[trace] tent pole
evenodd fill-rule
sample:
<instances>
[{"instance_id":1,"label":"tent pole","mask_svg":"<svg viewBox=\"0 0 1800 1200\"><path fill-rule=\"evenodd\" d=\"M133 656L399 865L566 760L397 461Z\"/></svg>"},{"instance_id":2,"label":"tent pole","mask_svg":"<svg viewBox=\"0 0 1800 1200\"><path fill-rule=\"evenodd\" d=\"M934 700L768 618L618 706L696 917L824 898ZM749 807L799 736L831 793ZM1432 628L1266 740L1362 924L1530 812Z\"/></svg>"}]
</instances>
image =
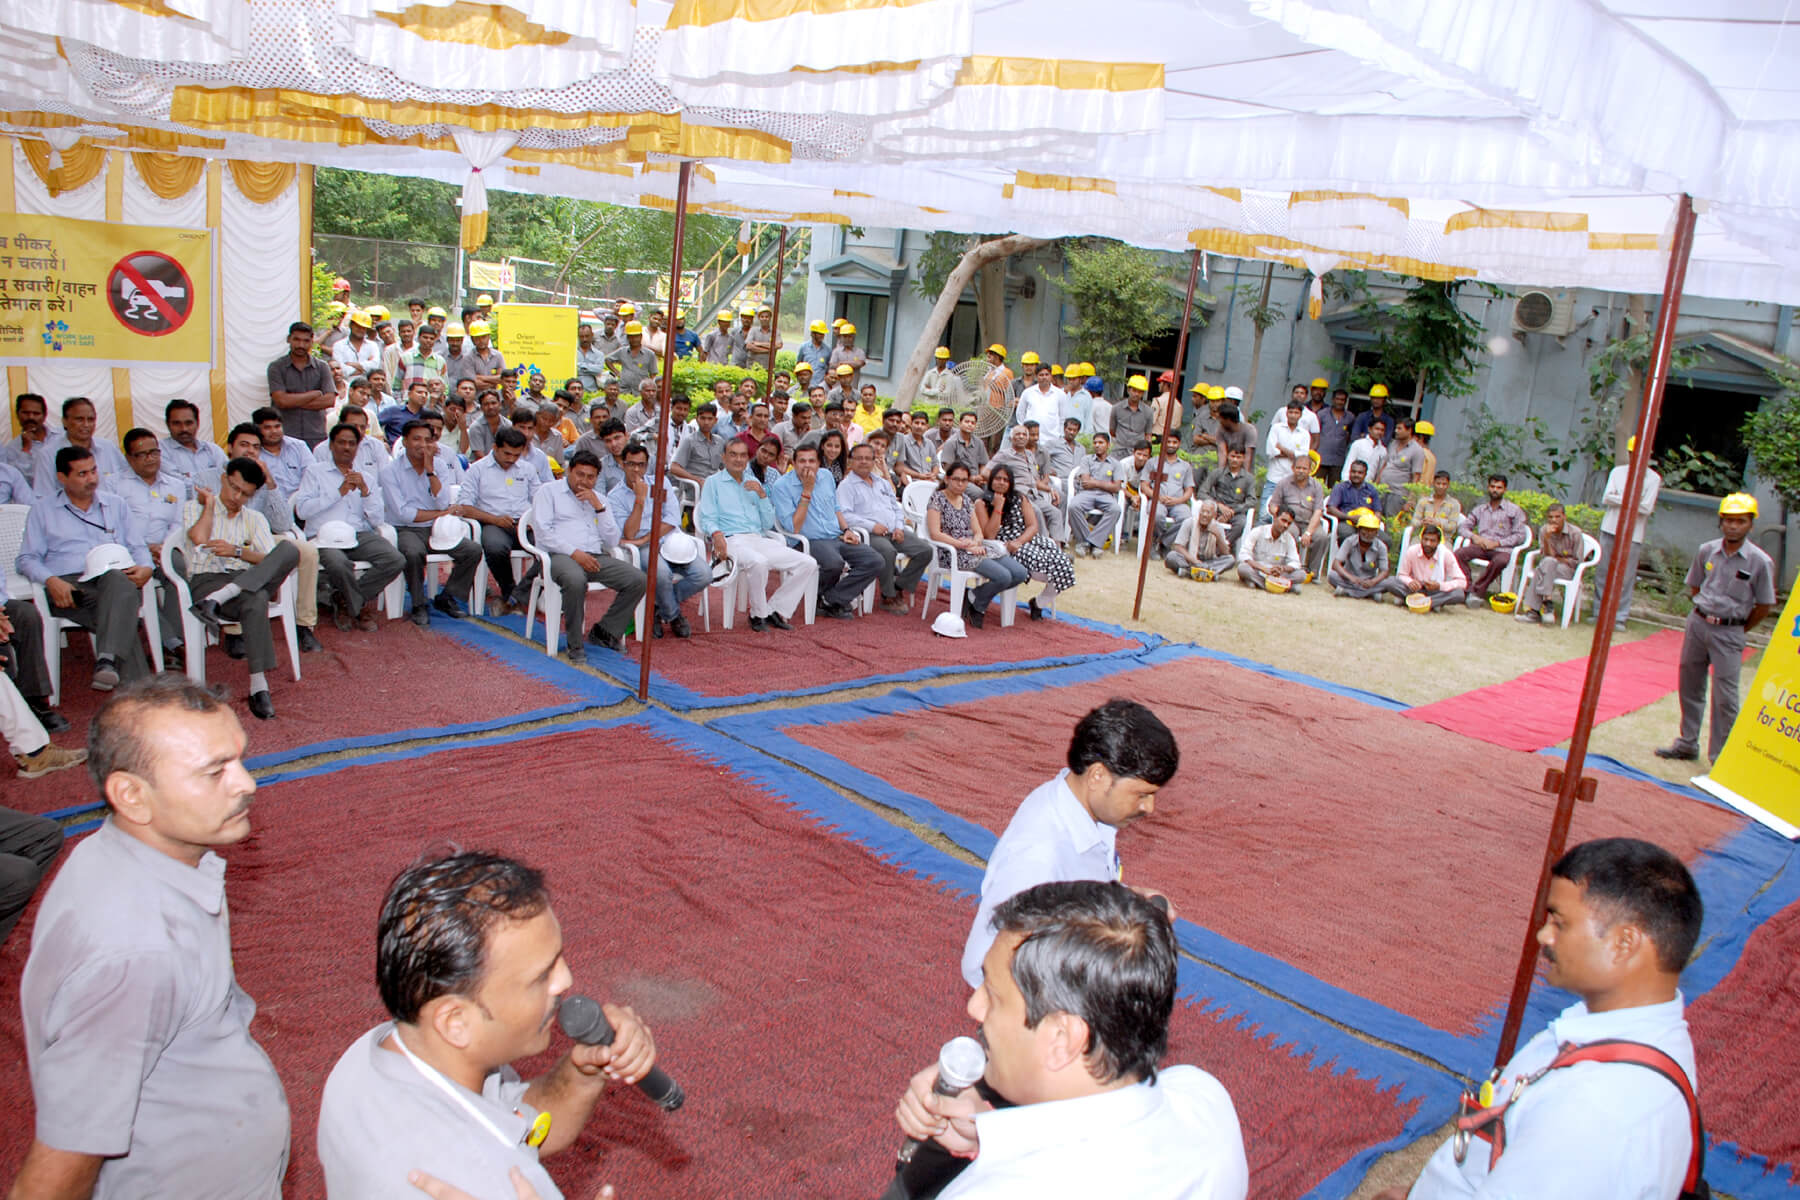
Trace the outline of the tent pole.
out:
<instances>
[{"instance_id":1,"label":"tent pole","mask_svg":"<svg viewBox=\"0 0 1800 1200\"><path fill-rule=\"evenodd\" d=\"M663 527L666 468L668 458L674 354L667 352L672 349L672 331L667 337L662 363L659 421L663 427L655 438L655 458L652 482L651 535L646 542L643 563L647 579L644 600L644 620L654 625L658 560L660 537L656 535ZM683 245L692 162L685 160L680 163L674 221L671 274L672 307L679 310ZM637 697L640 702L648 702L652 647L656 639L640 631L642 649Z\"/></svg>"},{"instance_id":2,"label":"tent pole","mask_svg":"<svg viewBox=\"0 0 1800 1200\"><path fill-rule=\"evenodd\" d=\"M1166 407L1161 437L1166 439L1183 404L1180 388L1184 376L1185 356L1202 251L1197 248L1191 254L1181 326L1173 371L1176 390ZM1132 614L1133 621L1139 619L1149 557L1149 546L1145 539L1156 531L1139 528L1139 565ZM1164 458L1158 447L1152 479L1153 496L1160 497ZM1154 507L1150 520L1155 521Z\"/></svg>"},{"instance_id":3,"label":"tent pole","mask_svg":"<svg viewBox=\"0 0 1800 1200\"><path fill-rule=\"evenodd\" d=\"M1564 767L1548 773L1544 789L1557 791L1557 801L1533 905L1496 1054L1496 1068L1512 1059L1539 958L1536 934L1545 918L1552 868L1563 853L1577 798L1593 800L1593 780L1583 780L1582 773L1624 583L1624 571L1637 522L1639 503L1653 450L1683 288L1694 235L1695 215L1690 196L1683 194L1677 202L1668 268L1657 319L1643 399L1636 427L1636 452L1631 455L1615 537L1615 551L1606 567L1604 588L1569 752Z\"/></svg>"},{"instance_id":4,"label":"tent pole","mask_svg":"<svg viewBox=\"0 0 1800 1200\"><path fill-rule=\"evenodd\" d=\"M772 310L771 331L772 335L766 369L766 387L772 396L777 349L776 343L781 311L782 282L785 269L785 252L788 234L787 228L784 224L780 229Z\"/></svg>"}]
</instances>

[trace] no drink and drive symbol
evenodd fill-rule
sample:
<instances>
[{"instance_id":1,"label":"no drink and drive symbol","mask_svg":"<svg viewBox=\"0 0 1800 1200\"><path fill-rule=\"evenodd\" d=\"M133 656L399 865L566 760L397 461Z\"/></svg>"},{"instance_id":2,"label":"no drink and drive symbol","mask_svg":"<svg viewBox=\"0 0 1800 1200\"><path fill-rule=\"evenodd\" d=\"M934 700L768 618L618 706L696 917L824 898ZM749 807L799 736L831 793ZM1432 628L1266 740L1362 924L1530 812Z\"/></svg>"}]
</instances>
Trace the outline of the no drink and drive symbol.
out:
<instances>
[{"instance_id":1,"label":"no drink and drive symbol","mask_svg":"<svg viewBox=\"0 0 1800 1200\"><path fill-rule=\"evenodd\" d=\"M168 255L154 251L139 251L122 258L111 270L107 286L108 300L114 314L127 329L144 336L162 336L180 330L194 307L194 293L190 278L180 263Z\"/></svg>"}]
</instances>

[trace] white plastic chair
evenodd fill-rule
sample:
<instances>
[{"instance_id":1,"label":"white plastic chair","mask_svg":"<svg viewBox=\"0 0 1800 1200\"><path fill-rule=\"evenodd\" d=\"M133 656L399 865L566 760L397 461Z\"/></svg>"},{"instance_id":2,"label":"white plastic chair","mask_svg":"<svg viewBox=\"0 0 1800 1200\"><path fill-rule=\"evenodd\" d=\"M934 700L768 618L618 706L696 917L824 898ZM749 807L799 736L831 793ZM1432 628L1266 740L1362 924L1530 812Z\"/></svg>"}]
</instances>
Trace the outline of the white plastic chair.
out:
<instances>
[{"instance_id":1,"label":"white plastic chair","mask_svg":"<svg viewBox=\"0 0 1800 1200\"><path fill-rule=\"evenodd\" d=\"M211 632L189 609L193 601L185 572L178 566L175 556L179 551L184 559L191 551L185 531L177 528L164 543L161 564L164 574L175 587L178 606L182 616L187 676L196 683L205 684L205 649L216 641ZM297 587L297 571L290 571L280 586L277 597L269 605L270 621L281 620L294 680L301 680L301 667L296 616Z\"/></svg>"},{"instance_id":2,"label":"white plastic chair","mask_svg":"<svg viewBox=\"0 0 1800 1200\"><path fill-rule=\"evenodd\" d=\"M517 532L521 545L536 559L540 568L539 575L532 583L528 600L525 631L526 639L531 640L533 626L541 609L545 625L544 641L547 655L555 657L558 652L563 625L562 594L551 577L550 554L536 544L533 538L529 510L519 517ZM645 637L644 607L641 601L636 611L636 636L641 643ZM627 555L620 553L621 548L616 547L611 553L614 557L635 564L635 554ZM603 584L589 580L587 592L610 590Z\"/></svg>"},{"instance_id":3,"label":"white plastic chair","mask_svg":"<svg viewBox=\"0 0 1800 1200\"><path fill-rule=\"evenodd\" d=\"M955 547L946 542L931 537L925 511L931 495L937 490L936 485L920 481L908 485L902 504L919 535L932 544L933 558L925 573L926 595L920 611L921 620L929 620L932 603L945 582L950 587L949 612L961 615L965 591L978 587L986 581L976 572L958 567ZM1010 588L1000 594L1002 627L1012 626L1017 597L1017 588Z\"/></svg>"},{"instance_id":4,"label":"white plastic chair","mask_svg":"<svg viewBox=\"0 0 1800 1200\"><path fill-rule=\"evenodd\" d=\"M430 552L426 556L423 577L426 603L432 600L442 588L441 567L453 567L453 560L448 553ZM471 587L470 610L479 615L484 609L485 605L479 598L484 595L488 577L485 561L484 556L479 561ZM468 518L462 518L469 536L480 550L480 528L478 523ZM429 527L425 530L429 536Z\"/></svg>"},{"instance_id":5,"label":"white plastic chair","mask_svg":"<svg viewBox=\"0 0 1800 1200\"><path fill-rule=\"evenodd\" d=\"M17 599L31 598L39 612L46 638L44 653L52 690L48 702L54 707L60 705L61 655L68 629L81 629L78 623L52 615L46 588L32 583L17 571L16 563L30 506L22 504L0 505L0 565L7 573L7 595ZM160 626L154 581L149 581L141 591L140 619L148 638L153 669L160 673L164 664Z\"/></svg>"},{"instance_id":6,"label":"white plastic chair","mask_svg":"<svg viewBox=\"0 0 1800 1200\"><path fill-rule=\"evenodd\" d=\"M1583 532L1583 556L1570 579L1556 581L1555 586L1563 592L1561 607L1561 626L1566 629L1580 616L1583 583L1587 574L1598 562L1601 548L1596 538ZM1519 566L1518 578L1522 587L1529 578L1541 552L1535 547L1524 556Z\"/></svg>"},{"instance_id":7,"label":"white plastic chair","mask_svg":"<svg viewBox=\"0 0 1800 1200\"><path fill-rule=\"evenodd\" d=\"M470 612L477 616L484 615L492 576L488 568L484 551L471 587ZM513 565L515 580L522 579L536 558L521 547L508 552ZM481 546L482 523L468 518L477 546Z\"/></svg>"},{"instance_id":8,"label":"white plastic chair","mask_svg":"<svg viewBox=\"0 0 1800 1200\"><path fill-rule=\"evenodd\" d=\"M381 600L382 613L390 620L398 618L404 614L405 598L404 572L400 572L385 588ZM397 533L392 525L383 523L376 527L378 534L397 550ZM353 575L360 577L369 570L369 564L352 560ZM316 537L308 541L317 548Z\"/></svg>"}]
</instances>

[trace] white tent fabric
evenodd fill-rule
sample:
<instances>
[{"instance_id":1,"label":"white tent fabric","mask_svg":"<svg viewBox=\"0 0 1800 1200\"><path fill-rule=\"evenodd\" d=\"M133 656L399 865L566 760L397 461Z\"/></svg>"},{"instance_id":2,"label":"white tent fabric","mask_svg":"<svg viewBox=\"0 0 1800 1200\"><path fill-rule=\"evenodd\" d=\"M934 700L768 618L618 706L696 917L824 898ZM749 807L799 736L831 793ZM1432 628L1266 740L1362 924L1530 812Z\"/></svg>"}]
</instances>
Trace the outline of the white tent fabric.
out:
<instances>
[{"instance_id":1,"label":"white tent fabric","mask_svg":"<svg viewBox=\"0 0 1800 1200\"><path fill-rule=\"evenodd\" d=\"M470 163L457 144L511 145L480 177L487 186L667 207L678 157L704 161L691 196L696 209L749 219L1058 235L1105 234L1148 246L1451 278L1656 292L1662 283L1674 196L1692 193L1701 213L1688 287L1697 294L1800 303L1800 77L1800 30L1780 0L1117 0L1100 7L1053 0L467 0L170 0L154 6L89 0L16 0L0 12L0 127L24 136L243 159L308 162L467 181Z\"/></svg>"}]
</instances>

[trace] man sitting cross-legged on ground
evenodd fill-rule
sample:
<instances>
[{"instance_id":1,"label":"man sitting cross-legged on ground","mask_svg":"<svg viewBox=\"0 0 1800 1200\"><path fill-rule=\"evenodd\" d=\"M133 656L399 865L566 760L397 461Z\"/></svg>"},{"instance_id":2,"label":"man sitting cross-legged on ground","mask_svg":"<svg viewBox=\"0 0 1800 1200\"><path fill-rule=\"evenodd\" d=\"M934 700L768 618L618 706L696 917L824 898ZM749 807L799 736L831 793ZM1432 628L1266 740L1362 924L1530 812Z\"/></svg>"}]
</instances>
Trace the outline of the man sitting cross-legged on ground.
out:
<instances>
[{"instance_id":1,"label":"man sitting cross-legged on ground","mask_svg":"<svg viewBox=\"0 0 1800 1200\"><path fill-rule=\"evenodd\" d=\"M1304 568L1293 531L1293 519L1291 513L1284 509L1277 512L1271 523L1256 526L1245 539L1237 557L1237 569L1240 580L1250 587L1266 587L1269 581L1276 581L1276 589L1291 595L1298 594L1304 577Z\"/></svg>"},{"instance_id":2,"label":"man sitting cross-legged on ground","mask_svg":"<svg viewBox=\"0 0 1800 1200\"><path fill-rule=\"evenodd\" d=\"M1123 485L1120 478L1121 464L1110 457L1110 437L1102 431L1092 436L1092 451L1074 471L1076 490L1070 512L1077 550L1091 557L1101 552L1110 540Z\"/></svg>"},{"instance_id":3,"label":"man sitting cross-legged on ground","mask_svg":"<svg viewBox=\"0 0 1800 1200\"><path fill-rule=\"evenodd\" d=\"M695 542L677 529L681 514L680 496L673 482L664 484L663 519L657 531L658 545L655 612L651 618L651 636L662 637L664 622L676 638L691 638L692 628L681 610L688 599L704 593L712 578L707 558L694 551ZM649 471L649 449L633 441L623 450L624 481L609 492L606 500L620 526L621 541L638 547L641 565L651 537L655 493ZM675 563L668 554L673 547L685 561Z\"/></svg>"},{"instance_id":4,"label":"man sitting cross-legged on ground","mask_svg":"<svg viewBox=\"0 0 1800 1200\"><path fill-rule=\"evenodd\" d=\"M405 567L404 557L381 534L378 527L386 511L379 489L379 477L359 470L358 455L366 440L356 426L345 421L333 427L324 445L329 446L330 460L310 467L295 499L295 513L306 522L315 542L322 541L326 526L342 522L354 538L353 546L319 546L320 569L332 589L334 600L333 620L339 630L347 631L353 627L369 632L376 631L376 600ZM354 572L358 562L368 567L360 580Z\"/></svg>"},{"instance_id":5,"label":"man sitting cross-legged on ground","mask_svg":"<svg viewBox=\"0 0 1800 1200\"><path fill-rule=\"evenodd\" d=\"M1174 546L1165 557L1165 564L1175 575L1210 582L1223 572L1229 571L1235 561L1227 527L1218 517L1219 507L1213 500L1202 499L1198 503L1195 517L1183 524Z\"/></svg>"},{"instance_id":6,"label":"man sitting cross-legged on ground","mask_svg":"<svg viewBox=\"0 0 1800 1200\"><path fill-rule=\"evenodd\" d=\"M582 638L588 584L593 581L615 592L613 601L600 621L587 630L587 638L609 650L623 652L623 637L648 584L645 572L608 554L610 547L619 543L620 531L613 512L596 489L601 469L597 456L582 450L570 456L563 478L541 487L532 502L532 524L535 542L550 555L551 583L561 591L568 658L573 664L586 661Z\"/></svg>"},{"instance_id":7,"label":"man sitting cross-legged on ground","mask_svg":"<svg viewBox=\"0 0 1800 1200\"><path fill-rule=\"evenodd\" d=\"M1498 581L1514 553L1526 544L1529 530L1524 514L1517 504L1504 498L1509 483L1504 475L1492 474L1487 479L1488 500L1468 511L1462 520L1461 531L1469 540L1453 554L1470 583L1466 598L1471 608L1483 603L1489 590ZM1472 561L1477 558L1486 559L1486 566L1478 578L1473 574Z\"/></svg>"},{"instance_id":8,"label":"man sitting cross-legged on ground","mask_svg":"<svg viewBox=\"0 0 1800 1200\"><path fill-rule=\"evenodd\" d=\"M1382 521L1370 511L1364 511L1356 518L1354 534L1340 543L1331 565L1329 579L1336 596L1378 600L1392 591L1388 585L1391 580L1388 548L1378 537Z\"/></svg>"},{"instance_id":9,"label":"man sitting cross-legged on ground","mask_svg":"<svg viewBox=\"0 0 1800 1200\"><path fill-rule=\"evenodd\" d=\"M455 498L438 472L434 459L435 445L429 424L422 420L409 421L402 430L401 454L386 466L379 484L389 521L396 527L399 549L405 560L405 578L411 594L412 620L419 627L429 627L431 607L450 618L462 618L482 551L474 538L466 535L446 550L433 550L430 542L434 521L452 513ZM428 554L445 552L454 564L448 583L428 606L423 578Z\"/></svg>"},{"instance_id":10,"label":"man sitting cross-legged on ground","mask_svg":"<svg viewBox=\"0 0 1800 1200\"><path fill-rule=\"evenodd\" d=\"M186 564L193 614L217 636L227 620L241 627L250 672L248 708L259 719L275 717L267 675L276 668L276 653L268 611L287 575L299 565L298 549L290 539L275 540L264 517L247 505L267 481L261 464L248 458L229 460L217 494L200 489L197 500L189 501L182 517L190 547ZM203 648L195 645L188 653L203 653Z\"/></svg>"},{"instance_id":11,"label":"man sitting cross-legged on ground","mask_svg":"<svg viewBox=\"0 0 1800 1200\"><path fill-rule=\"evenodd\" d=\"M460 492L461 503L453 507L455 514L478 521L482 551L490 576L498 588L502 614L525 609L525 597L538 570L534 563L522 580L515 576L512 553L522 548L517 533L517 520L528 510L543 480L526 455L530 440L519 430L508 426L495 434L491 452L472 466L464 476Z\"/></svg>"},{"instance_id":12,"label":"man sitting cross-legged on ground","mask_svg":"<svg viewBox=\"0 0 1800 1200\"><path fill-rule=\"evenodd\" d=\"M738 586L745 588L752 631L792 629L791 616L818 580L819 565L811 556L762 534L776 529L775 509L761 483L748 471L749 455L742 441L734 439L725 449L724 469L707 479L695 517L696 529L709 544L713 561L733 560L745 577ZM767 593L767 577L772 570L781 573L781 584L772 596Z\"/></svg>"},{"instance_id":13,"label":"man sitting cross-legged on ground","mask_svg":"<svg viewBox=\"0 0 1800 1200\"><path fill-rule=\"evenodd\" d=\"M1467 578L1457 558L1441 548L1441 534L1435 525L1425 525L1402 557L1397 574L1385 584L1389 592L1404 601L1411 594L1425 594L1433 611L1464 600Z\"/></svg>"},{"instance_id":14,"label":"man sitting cross-legged on ground","mask_svg":"<svg viewBox=\"0 0 1800 1200\"><path fill-rule=\"evenodd\" d=\"M821 469L819 455L820 440L810 435L799 443L794 453L793 470L775 480L768 492L780 529L807 537L809 554L818 564L819 595L817 608L820 615L842 619L852 618L851 604L881 572L884 561L878 552L864 543L838 507L835 480L831 472Z\"/></svg>"},{"instance_id":15,"label":"man sitting cross-legged on ground","mask_svg":"<svg viewBox=\"0 0 1800 1200\"><path fill-rule=\"evenodd\" d=\"M878 577L884 609L902 615L909 611L910 600L933 554L929 542L905 528L905 511L897 498L892 482L878 475L875 447L864 443L850 452L851 472L838 490L839 508L848 527L861 530L882 561ZM908 560L903 568L897 565L901 556Z\"/></svg>"},{"instance_id":16,"label":"man sitting cross-legged on ground","mask_svg":"<svg viewBox=\"0 0 1800 1200\"><path fill-rule=\"evenodd\" d=\"M1558 582L1572 579L1585 553L1585 538L1582 530L1567 522L1565 505L1554 501L1546 510L1544 522L1540 530L1539 552L1529 579L1524 582L1517 604L1516 620L1538 624L1553 614Z\"/></svg>"},{"instance_id":17,"label":"man sitting cross-legged on ground","mask_svg":"<svg viewBox=\"0 0 1800 1200\"><path fill-rule=\"evenodd\" d=\"M895 1113L904 1134L973 1161L940 1193L945 1200L1030 1197L1118 1196L1144 1200L1244 1200L1250 1180L1241 1130L1232 1100L1219 1080L1193 1065L1160 1068L1175 998L1177 954L1170 919L1150 902L1118 883L1082 880L1039 884L1010 898L993 913L994 938L967 1006L989 1054L981 1084L951 1098L935 1095L936 1065L915 1074Z\"/></svg>"}]
</instances>

